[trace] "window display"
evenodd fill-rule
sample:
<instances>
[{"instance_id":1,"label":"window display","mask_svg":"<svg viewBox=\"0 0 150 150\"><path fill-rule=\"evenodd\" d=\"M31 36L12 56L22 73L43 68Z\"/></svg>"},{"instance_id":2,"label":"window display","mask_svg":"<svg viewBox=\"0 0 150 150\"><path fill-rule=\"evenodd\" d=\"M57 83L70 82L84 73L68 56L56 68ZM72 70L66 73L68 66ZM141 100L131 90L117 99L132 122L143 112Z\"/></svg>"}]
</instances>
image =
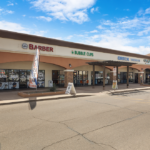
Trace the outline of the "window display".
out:
<instances>
[{"instance_id":1,"label":"window display","mask_svg":"<svg viewBox=\"0 0 150 150\"><path fill-rule=\"evenodd\" d=\"M73 75L74 85L79 86L88 85L88 81L89 83L88 78L88 71L74 71Z\"/></svg>"},{"instance_id":2,"label":"window display","mask_svg":"<svg viewBox=\"0 0 150 150\"><path fill-rule=\"evenodd\" d=\"M25 70L9 69L0 69L0 90L9 89L14 89L25 88L29 88L28 86L30 74L30 70ZM45 87L45 70L39 70L38 81L38 87Z\"/></svg>"},{"instance_id":3,"label":"window display","mask_svg":"<svg viewBox=\"0 0 150 150\"><path fill-rule=\"evenodd\" d=\"M43 81L38 81L38 85L37 83L38 88L42 88L45 87L45 82Z\"/></svg>"},{"instance_id":4,"label":"window display","mask_svg":"<svg viewBox=\"0 0 150 150\"><path fill-rule=\"evenodd\" d=\"M19 70L9 70L9 81L12 81L10 82L15 81L19 81Z\"/></svg>"},{"instance_id":5,"label":"window display","mask_svg":"<svg viewBox=\"0 0 150 150\"><path fill-rule=\"evenodd\" d=\"M7 89L8 89L8 82L0 82L0 90Z\"/></svg>"},{"instance_id":6,"label":"window display","mask_svg":"<svg viewBox=\"0 0 150 150\"><path fill-rule=\"evenodd\" d=\"M45 79L45 71L43 70L39 70L38 77L38 81L44 81Z\"/></svg>"},{"instance_id":7,"label":"window display","mask_svg":"<svg viewBox=\"0 0 150 150\"><path fill-rule=\"evenodd\" d=\"M19 82L9 82L9 89L19 89Z\"/></svg>"},{"instance_id":8,"label":"window display","mask_svg":"<svg viewBox=\"0 0 150 150\"><path fill-rule=\"evenodd\" d=\"M0 70L0 82L8 82L8 70Z\"/></svg>"}]
</instances>

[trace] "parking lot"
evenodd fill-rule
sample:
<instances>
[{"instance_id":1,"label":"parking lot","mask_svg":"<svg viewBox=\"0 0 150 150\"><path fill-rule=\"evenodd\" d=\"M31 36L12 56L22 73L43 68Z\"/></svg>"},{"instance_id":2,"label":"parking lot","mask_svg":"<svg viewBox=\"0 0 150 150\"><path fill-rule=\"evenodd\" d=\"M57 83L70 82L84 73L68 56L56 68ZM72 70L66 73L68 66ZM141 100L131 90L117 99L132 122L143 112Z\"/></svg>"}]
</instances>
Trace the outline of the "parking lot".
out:
<instances>
[{"instance_id":1,"label":"parking lot","mask_svg":"<svg viewBox=\"0 0 150 150\"><path fill-rule=\"evenodd\" d=\"M26 103L10 105L6 105L0 106L0 138L1 150L48 150L95 150L150 150L150 142L149 144L150 136L150 90L141 91L124 92L115 94L109 94L105 93L93 96L72 98L47 101L32 103ZM34 105L33 109L31 109L31 105Z\"/></svg>"}]
</instances>

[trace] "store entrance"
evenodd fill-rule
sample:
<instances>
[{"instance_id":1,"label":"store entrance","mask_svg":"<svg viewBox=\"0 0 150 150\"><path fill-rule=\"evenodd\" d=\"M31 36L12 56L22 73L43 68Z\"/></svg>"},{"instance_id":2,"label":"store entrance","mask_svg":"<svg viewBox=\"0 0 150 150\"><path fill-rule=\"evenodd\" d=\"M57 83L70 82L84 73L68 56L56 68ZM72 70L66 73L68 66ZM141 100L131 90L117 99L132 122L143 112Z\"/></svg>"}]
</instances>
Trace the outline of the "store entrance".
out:
<instances>
[{"instance_id":1,"label":"store entrance","mask_svg":"<svg viewBox=\"0 0 150 150\"><path fill-rule=\"evenodd\" d=\"M77 86L84 86L88 85L89 82L88 77L88 71L74 71L73 73L73 77L74 85Z\"/></svg>"},{"instance_id":2,"label":"store entrance","mask_svg":"<svg viewBox=\"0 0 150 150\"><path fill-rule=\"evenodd\" d=\"M138 83L138 73L135 73L135 83Z\"/></svg>"},{"instance_id":3,"label":"store entrance","mask_svg":"<svg viewBox=\"0 0 150 150\"><path fill-rule=\"evenodd\" d=\"M150 69L146 69L145 72L146 70L146 83L150 83Z\"/></svg>"},{"instance_id":4,"label":"store entrance","mask_svg":"<svg viewBox=\"0 0 150 150\"><path fill-rule=\"evenodd\" d=\"M127 83L127 72L120 72L120 83ZM133 83L133 72L129 72L129 82L132 83Z\"/></svg>"}]
</instances>

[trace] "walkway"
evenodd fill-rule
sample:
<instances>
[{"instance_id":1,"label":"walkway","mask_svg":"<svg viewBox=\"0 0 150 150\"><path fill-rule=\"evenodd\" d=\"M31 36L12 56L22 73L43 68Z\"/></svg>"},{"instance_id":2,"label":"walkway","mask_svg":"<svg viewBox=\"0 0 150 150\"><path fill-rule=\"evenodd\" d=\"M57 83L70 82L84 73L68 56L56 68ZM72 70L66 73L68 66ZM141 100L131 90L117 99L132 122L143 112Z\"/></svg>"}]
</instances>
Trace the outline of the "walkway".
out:
<instances>
[{"instance_id":1,"label":"walkway","mask_svg":"<svg viewBox=\"0 0 150 150\"><path fill-rule=\"evenodd\" d=\"M105 86L105 90L103 90L103 86L102 85L100 86L95 86L94 88L91 86L79 87L75 87L77 94L85 94L87 93L92 95L99 94L103 92L112 90L112 86L111 85L107 85ZM32 91L30 90L22 90L12 91L6 90L8 91L0 91L0 101L9 100L18 100L23 98L19 96L18 93L19 92L23 91L27 92L28 91ZM145 86L141 86L140 84L130 84L128 89L138 88L145 88ZM125 89L127 89L126 86L126 84L122 84L118 86L118 90ZM57 90L66 90L66 88L60 88ZM47 89L37 89L40 90L49 90Z\"/></svg>"}]
</instances>

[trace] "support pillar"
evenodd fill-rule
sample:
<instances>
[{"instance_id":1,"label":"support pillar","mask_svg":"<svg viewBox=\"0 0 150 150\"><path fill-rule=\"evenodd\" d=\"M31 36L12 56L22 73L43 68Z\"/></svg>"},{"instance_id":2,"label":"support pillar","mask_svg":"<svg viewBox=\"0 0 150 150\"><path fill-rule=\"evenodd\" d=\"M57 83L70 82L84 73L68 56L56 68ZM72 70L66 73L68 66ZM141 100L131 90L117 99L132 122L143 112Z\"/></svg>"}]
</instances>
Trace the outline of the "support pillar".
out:
<instances>
[{"instance_id":1,"label":"support pillar","mask_svg":"<svg viewBox=\"0 0 150 150\"><path fill-rule=\"evenodd\" d=\"M65 74L64 87L67 87L69 82L73 83L73 74L74 70L64 70Z\"/></svg>"},{"instance_id":2,"label":"support pillar","mask_svg":"<svg viewBox=\"0 0 150 150\"><path fill-rule=\"evenodd\" d=\"M103 65L103 90L105 90L105 65Z\"/></svg>"},{"instance_id":3,"label":"support pillar","mask_svg":"<svg viewBox=\"0 0 150 150\"><path fill-rule=\"evenodd\" d=\"M116 68L116 75L117 85L118 83L118 65Z\"/></svg>"},{"instance_id":4,"label":"support pillar","mask_svg":"<svg viewBox=\"0 0 150 150\"><path fill-rule=\"evenodd\" d=\"M93 65L93 89L95 85L95 65Z\"/></svg>"},{"instance_id":5,"label":"support pillar","mask_svg":"<svg viewBox=\"0 0 150 150\"><path fill-rule=\"evenodd\" d=\"M129 85L129 66L127 66L127 89Z\"/></svg>"}]
</instances>

